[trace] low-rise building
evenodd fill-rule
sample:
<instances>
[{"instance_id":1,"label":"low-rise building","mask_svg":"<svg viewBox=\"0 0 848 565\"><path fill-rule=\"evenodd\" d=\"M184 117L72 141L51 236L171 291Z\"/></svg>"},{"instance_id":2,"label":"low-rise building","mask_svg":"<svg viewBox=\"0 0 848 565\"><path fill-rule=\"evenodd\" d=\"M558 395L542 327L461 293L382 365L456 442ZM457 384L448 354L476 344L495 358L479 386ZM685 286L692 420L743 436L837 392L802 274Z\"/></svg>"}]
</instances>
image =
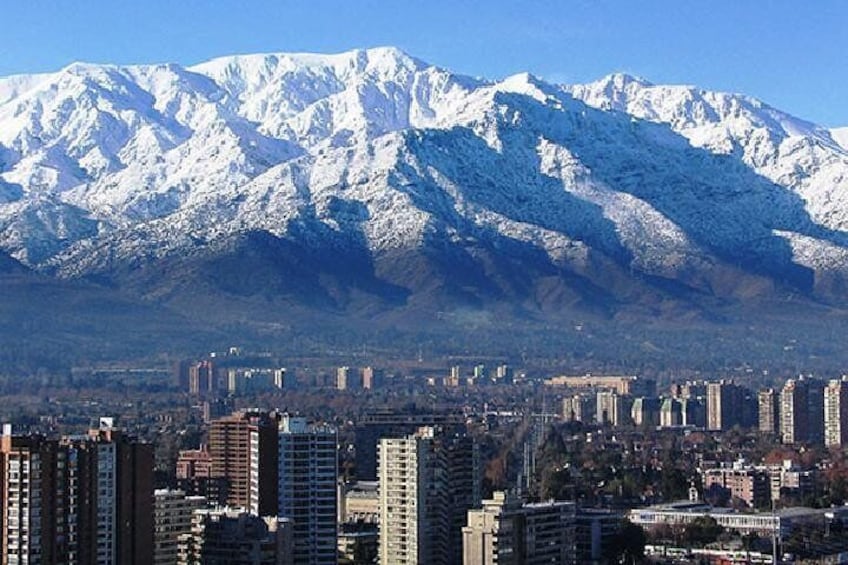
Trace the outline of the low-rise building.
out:
<instances>
[{"instance_id":1,"label":"low-rise building","mask_svg":"<svg viewBox=\"0 0 848 565\"><path fill-rule=\"evenodd\" d=\"M627 517L630 521L647 529L659 526L685 526L700 518L709 517L713 518L717 524L729 530L733 530L743 535L752 533L762 536L778 535L785 537L790 535L793 530L801 528L807 529L814 528L823 531L830 509L817 509L802 507L785 508L774 512L741 512L728 508L715 508L701 501L683 501L629 510Z\"/></svg>"},{"instance_id":2,"label":"low-rise building","mask_svg":"<svg viewBox=\"0 0 848 565\"><path fill-rule=\"evenodd\" d=\"M742 501L749 507L762 507L767 506L770 500L770 476L765 470L745 465L741 460L730 466L726 466L702 471L702 481L705 494L712 489L723 489L726 493L729 501Z\"/></svg>"},{"instance_id":3,"label":"low-rise building","mask_svg":"<svg viewBox=\"0 0 848 565\"><path fill-rule=\"evenodd\" d=\"M191 531L179 537L177 565L193 565L199 563L216 563L232 565L293 565L293 545L291 524L290 520L273 517L261 518L240 509L219 508L194 510Z\"/></svg>"}]
</instances>

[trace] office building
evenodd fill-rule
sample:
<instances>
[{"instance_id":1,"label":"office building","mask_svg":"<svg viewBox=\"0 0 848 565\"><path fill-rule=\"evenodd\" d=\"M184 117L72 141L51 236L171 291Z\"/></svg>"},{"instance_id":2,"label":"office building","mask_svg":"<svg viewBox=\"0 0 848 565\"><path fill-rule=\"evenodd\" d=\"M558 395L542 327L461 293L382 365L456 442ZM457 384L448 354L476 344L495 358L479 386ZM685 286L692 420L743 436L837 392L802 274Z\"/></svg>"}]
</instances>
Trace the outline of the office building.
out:
<instances>
[{"instance_id":1,"label":"office building","mask_svg":"<svg viewBox=\"0 0 848 565\"><path fill-rule=\"evenodd\" d=\"M223 479L226 492L225 500L229 506L244 508L256 515L267 516L276 516L278 499L278 448L277 429L278 415L274 412L250 410L236 412L228 416L215 420L210 424L208 449L211 462L211 474L213 479Z\"/></svg>"},{"instance_id":2,"label":"office building","mask_svg":"<svg viewBox=\"0 0 848 565\"><path fill-rule=\"evenodd\" d=\"M279 423L278 516L290 520L294 542L293 555L296 563L307 565L335 564L337 560L337 485L338 470L337 434L335 429L323 426L309 425L305 419L283 415Z\"/></svg>"},{"instance_id":3,"label":"office building","mask_svg":"<svg viewBox=\"0 0 848 565\"><path fill-rule=\"evenodd\" d=\"M614 544L623 524L623 515L609 509L587 508L581 508L576 512L575 539L575 563L584 564L599 565L608 563L608 550Z\"/></svg>"},{"instance_id":4,"label":"office building","mask_svg":"<svg viewBox=\"0 0 848 565\"><path fill-rule=\"evenodd\" d=\"M413 434L400 438L383 438L379 445L379 486L380 502L379 557L381 563L392 563L398 565L426 563L435 565L456 563L461 560L462 544L462 527L465 523L466 511L480 503L479 453L471 437L431 427L423 427Z\"/></svg>"}]
</instances>

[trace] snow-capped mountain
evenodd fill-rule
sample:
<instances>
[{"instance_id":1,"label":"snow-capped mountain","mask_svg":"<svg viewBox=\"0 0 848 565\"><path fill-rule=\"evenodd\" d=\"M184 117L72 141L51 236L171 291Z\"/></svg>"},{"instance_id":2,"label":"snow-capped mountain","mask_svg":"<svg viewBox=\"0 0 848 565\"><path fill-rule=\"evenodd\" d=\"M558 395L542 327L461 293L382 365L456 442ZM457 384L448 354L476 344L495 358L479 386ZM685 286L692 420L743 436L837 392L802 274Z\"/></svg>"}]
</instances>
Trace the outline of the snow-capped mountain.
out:
<instances>
[{"instance_id":1,"label":"snow-capped mountain","mask_svg":"<svg viewBox=\"0 0 848 565\"><path fill-rule=\"evenodd\" d=\"M837 143L843 148L848 150L848 127L844 127L840 128L835 128L829 131L833 140Z\"/></svg>"},{"instance_id":2,"label":"snow-capped mountain","mask_svg":"<svg viewBox=\"0 0 848 565\"><path fill-rule=\"evenodd\" d=\"M491 82L457 75L388 47L332 55L276 54L225 57L187 68L175 64L128 66L73 64L55 73L0 79L0 248L30 268L64 278L91 277L133 287L149 298L171 298L204 284L230 293L273 292L296 301L321 288L320 301L338 305L364 293L398 306L446 294L454 304L492 299L532 306L662 300L672 290L725 297L763 295L779 287L843 300L848 269L848 153L845 130L829 130L789 115L753 98L680 86L660 86L620 73L586 85L554 85L526 73Z\"/></svg>"}]
</instances>

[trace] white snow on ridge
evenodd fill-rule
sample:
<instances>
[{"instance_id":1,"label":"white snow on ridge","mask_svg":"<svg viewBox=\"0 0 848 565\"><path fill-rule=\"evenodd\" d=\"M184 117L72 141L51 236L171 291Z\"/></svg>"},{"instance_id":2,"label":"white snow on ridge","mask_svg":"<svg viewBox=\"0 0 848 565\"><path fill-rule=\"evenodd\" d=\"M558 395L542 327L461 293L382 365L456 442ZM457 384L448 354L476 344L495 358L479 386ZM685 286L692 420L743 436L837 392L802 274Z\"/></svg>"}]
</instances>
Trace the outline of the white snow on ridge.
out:
<instances>
[{"instance_id":1,"label":"white snow on ridge","mask_svg":"<svg viewBox=\"0 0 848 565\"><path fill-rule=\"evenodd\" d=\"M848 152L848 127L843 127L841 128L835 128L830 130L831 137L844 149Z\"/></svg>"},{"instance_id":2,"label":"white snow on ridge","mask_svg":"<svg viewBox=\"0 0 848 565\"><path fill-rule=\"evenodd\" d=\"M731 157L716 199L744 202L749 180L732 167L744 167L796 196L812 220L833 231L848 231L848 128L829 130L791 116L750 97L681 86L663 86L621 73L584 85L552 85L524 72L494 83L457 75L389 47L327 55L277 53L223 57L189 67L172 64L127 66L73 64L56 73L0 78L0 247L33 266L54 265L64 274L77 275L126 254L178 252L184 246L258 228L285 237L292 222L315 222L335 232L362 235L373 252L422 245L428 230L460 230L467 226L532 244L554 257L582 260L590 245L568 231L586 234L591 226L611 224L618 242L632 255L632 264L646 272L671 277L698 264L709 254L661 204L634 195L635 188L653 187L661 193L669 177L699 178L722 158ZM791 240L799 262L821 269L842 268L842 247L830 241L822 260L812 260L817 239L800 235ZM737 241L749 226L726 224L739 218L772 216L765 208L711 219L716 241ZM438 133L422 167L409 145L408 131L423 143ZM541 140L538 121L556 116L560 141ZM603 163L617 179L603 178L588 162ZM568 204L599 212L597 218L585 219ZM691 149L691 162L683 167L680 153ZM561 193L551 194L548 182L557 182Z\"/></svg>"}]
</instances>

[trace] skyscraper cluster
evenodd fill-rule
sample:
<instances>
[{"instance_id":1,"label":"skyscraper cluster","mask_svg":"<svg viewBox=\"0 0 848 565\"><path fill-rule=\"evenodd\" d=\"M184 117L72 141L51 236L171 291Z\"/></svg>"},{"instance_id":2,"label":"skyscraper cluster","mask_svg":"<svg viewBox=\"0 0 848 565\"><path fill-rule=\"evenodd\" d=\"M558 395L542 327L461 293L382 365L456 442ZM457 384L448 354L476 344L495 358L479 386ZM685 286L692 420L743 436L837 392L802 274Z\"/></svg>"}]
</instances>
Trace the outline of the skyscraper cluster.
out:
<instances>
[{"instance_id":1,"label":"skyscraper cluster","mask_svg":"<svg viewBox=\"0 0 848 565\"><path fill-rule=\"evenodd\" d=\"M837 447L848 445L848 377L844 377L827 382L809 377L803 376L787 380L780 391L773 389L764 389L758 394L759 408L759 430L774 434L787 444L806 443Z\"/></svg>"}]
</instances>

